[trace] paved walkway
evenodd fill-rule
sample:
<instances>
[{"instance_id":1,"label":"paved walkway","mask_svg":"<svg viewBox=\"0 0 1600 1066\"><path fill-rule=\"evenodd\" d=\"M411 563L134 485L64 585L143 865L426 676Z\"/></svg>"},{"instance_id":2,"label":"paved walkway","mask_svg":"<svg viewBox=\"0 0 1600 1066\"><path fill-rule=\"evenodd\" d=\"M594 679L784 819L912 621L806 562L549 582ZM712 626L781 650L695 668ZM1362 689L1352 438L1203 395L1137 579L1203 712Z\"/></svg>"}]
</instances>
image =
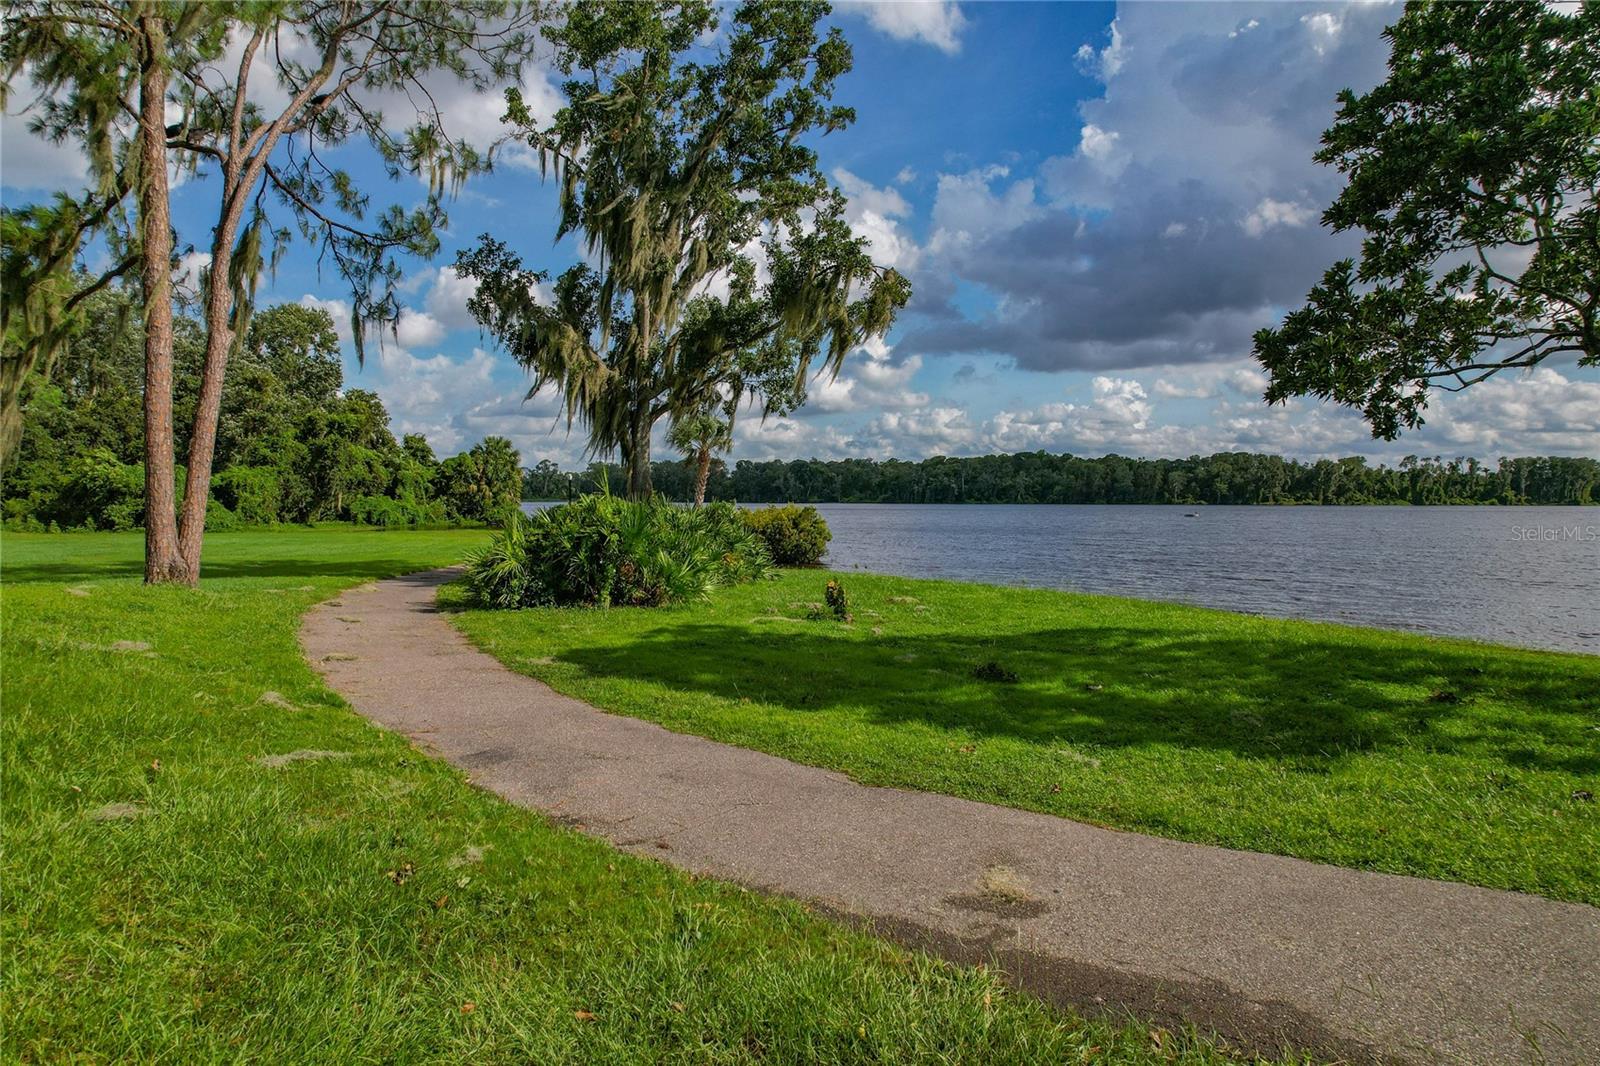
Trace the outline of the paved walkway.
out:
<instances>
[{"instance_id":1,"label":"paved walkway","mask_svg":"<svg viewBox=\"0 0 1600 1066\"><path fill-rule=\"evenodd\" d=\"M452 575L439 570L364 586L308 613L301 636L308 657L359 712L462 767L482 786L635 851L695 871L802 898L838 914L868 918L879 931L961 961L994 959L1024 987L1055 1002L1128 1008L1145 1016L1192 1021L1249 1046L1271 1049L1287 1043L1355 1060L1600 1063L1600 909L1470 886L1377 874L1100 829L1073 821L943 796L861 786L841 775L605 713L510 671L469 645L433 608L435 589Z\"/></svg>"}]
</instances>

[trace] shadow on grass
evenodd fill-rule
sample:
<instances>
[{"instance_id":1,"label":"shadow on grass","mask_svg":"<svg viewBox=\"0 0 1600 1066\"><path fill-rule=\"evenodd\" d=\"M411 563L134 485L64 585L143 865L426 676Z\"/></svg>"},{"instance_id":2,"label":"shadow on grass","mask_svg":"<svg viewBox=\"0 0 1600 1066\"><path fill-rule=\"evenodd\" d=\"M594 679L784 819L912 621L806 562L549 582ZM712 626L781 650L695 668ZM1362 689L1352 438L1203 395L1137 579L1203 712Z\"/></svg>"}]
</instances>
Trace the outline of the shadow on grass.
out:
<instances>
[{"instance_id":1,"label":"shadow on grass","mask_svg":"<svg viewBox=\"0 0 1600 1066\"><path fill-rule=\"evenodd\" d=\"M866 641L827 632L828 623L795 623L798 629L779 630L776 624L754 636L747 627L687 623L655 629L619 645L575 648L556 657L594 676L651 682L682 692L759 701L800 713L847 707L882 725L910 722L1033 743L1136 747L1153 744L1219 750L1288 762L1291 768L1315 772L1344 755L1396 747L1487 754L1515 766L1582 774L1600 772L1600 745L1585 742L1600 707L1600 673L1574 661L1519 661L1498 650L1419 644L1415 648L1299 637L1278 644L1235 634L1108 626L1045 630L1005 637L947 634ZM978 681L971 672L992 659L1020 675L1016 685Z\"/></svg>"}]
</instances>

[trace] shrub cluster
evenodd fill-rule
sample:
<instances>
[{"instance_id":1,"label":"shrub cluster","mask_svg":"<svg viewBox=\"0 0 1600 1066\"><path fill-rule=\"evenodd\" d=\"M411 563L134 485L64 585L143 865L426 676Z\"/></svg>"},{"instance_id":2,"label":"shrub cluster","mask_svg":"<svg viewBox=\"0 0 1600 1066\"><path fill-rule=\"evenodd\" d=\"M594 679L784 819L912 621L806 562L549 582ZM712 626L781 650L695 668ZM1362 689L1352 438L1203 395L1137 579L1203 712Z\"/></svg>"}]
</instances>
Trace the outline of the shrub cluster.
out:
<instances>
[{"instance_id":1,"label":"shrub cluster","mask_svg":"<svg viewBox=\"0 0 1600 1066\"><path fill-rule=\"evenodd\" d=\"M741 521L737 509L726 503L690 509L659 501L632 502L606 495L592 495L529 515L515 515L491 543L468 562L467 583L474 600L485 607L509 609L531 606L660 606L705 596L715 588L768 576L773 566L762 540Z\"/></svg>"},{"instance_id":2,"label":"shrub cluster","mask_svg":"<svg viewBox=\"0 0 1600 1066\"><path fill-rule=\"evenodd\" d=\"M786 567L803 567L819 565L832 535L825 521L814 506L785 505L741 512L744 523L762 539L774 564Z\"/></svg>"}]
</instances>

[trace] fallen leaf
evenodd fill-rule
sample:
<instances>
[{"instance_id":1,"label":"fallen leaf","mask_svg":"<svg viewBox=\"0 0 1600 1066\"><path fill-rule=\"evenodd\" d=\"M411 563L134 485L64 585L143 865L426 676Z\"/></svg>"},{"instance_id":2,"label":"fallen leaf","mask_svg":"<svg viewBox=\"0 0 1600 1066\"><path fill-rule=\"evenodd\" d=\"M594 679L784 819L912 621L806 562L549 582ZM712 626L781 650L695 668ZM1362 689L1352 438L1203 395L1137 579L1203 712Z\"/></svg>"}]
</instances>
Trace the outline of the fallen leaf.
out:
<instances>
[{"instance_id":1,"label":"fallen leaf","mask_svg":"<svg viewBox=\"0 0 1600 1066\"><path fill-rule=\"evenodd\" d=\"M592 1021L596 1020L596 1015L589 1011L581 1009L574 1012L575 1019L581 1021Z\"/></svg>"},{"instance_id":2,"label":"fallen leaf","mask_svg":"<svg viewBox=\"0 0 1600 1066\"><path fill-rule=\"evenodd\" d=\"M433 902L434 909L438 910L442 909L448 904L449 898L448 894L443 894Z\"/></svg>"},{"instance_id":3,"label":"fallen leaf","mask_svg":"<svg viewBox=\"0 0 1600 1066\"><path fill-rule=\"evenodd\" d=\"M683 1003L674 1001L670 1005L674 1011L682 1013L686 1009Z\"/></svg>"},{"instance_id":4,"label":"fallen leaf","mask_svg":"<svg viewBox=\"0 0 1600 1066\"><path fill-rule=\"evenodd\" d=\"M464 1001L459 1008L460 1013L464 1015L472 1013L476 1008L475 1002L471 1001Z\"/></svg>"}]
</instances>

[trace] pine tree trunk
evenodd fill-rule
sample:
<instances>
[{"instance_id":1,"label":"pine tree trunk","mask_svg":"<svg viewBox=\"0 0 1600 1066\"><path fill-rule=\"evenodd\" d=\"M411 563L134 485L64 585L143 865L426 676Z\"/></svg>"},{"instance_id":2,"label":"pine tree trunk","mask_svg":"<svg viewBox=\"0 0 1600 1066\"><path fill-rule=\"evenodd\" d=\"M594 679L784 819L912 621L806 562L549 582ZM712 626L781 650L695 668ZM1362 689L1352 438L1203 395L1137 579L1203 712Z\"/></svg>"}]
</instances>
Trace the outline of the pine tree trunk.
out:
<instances>
[{"instance_id":1,"label":"pine tree trunk","mask_svg":"<svg viewBox=\"0 0 1600 1066\"><path fill-rule=\"evenodd\" d=\"M697 507L704 503L712 455L709 447L701 446L698 451L697 462L697 471L694 495L694 502Z\"/></svg>"},{"instance_id":2,"label":"pine tree trunk","mask_svg":"<svg viewBox=\"0 0 1600 1066\"><path fill-rule=\"evenodd\" d=\"M223 387L228 359L236 335L231 325L233 310L233 289L228 280L236 226L232 217L225 217L214 242L205 310L207 341L200 388L188 455L185 495L179 533L179 549L189 584L198 584L206 514Z\"/></svg>"},{"instance_id":3,"label":"pine tree trunk","mask_svg":"<svg viewBox=\"0 0 1600 1066\"><path fill-rule=\"evenodd\" d=\"M141 76L139 152L140 178L139 228L142 241L142 294L145 307L145 366L144 399L145 456L145 579L147 583L191 583L179 551L176 520L173 419L173 324L171 282L172 237L165 137L167 73L163 64L166 46L165 28L160 17L145 14L140 23L146 50Z\"/></svg>"}]
</instances>

